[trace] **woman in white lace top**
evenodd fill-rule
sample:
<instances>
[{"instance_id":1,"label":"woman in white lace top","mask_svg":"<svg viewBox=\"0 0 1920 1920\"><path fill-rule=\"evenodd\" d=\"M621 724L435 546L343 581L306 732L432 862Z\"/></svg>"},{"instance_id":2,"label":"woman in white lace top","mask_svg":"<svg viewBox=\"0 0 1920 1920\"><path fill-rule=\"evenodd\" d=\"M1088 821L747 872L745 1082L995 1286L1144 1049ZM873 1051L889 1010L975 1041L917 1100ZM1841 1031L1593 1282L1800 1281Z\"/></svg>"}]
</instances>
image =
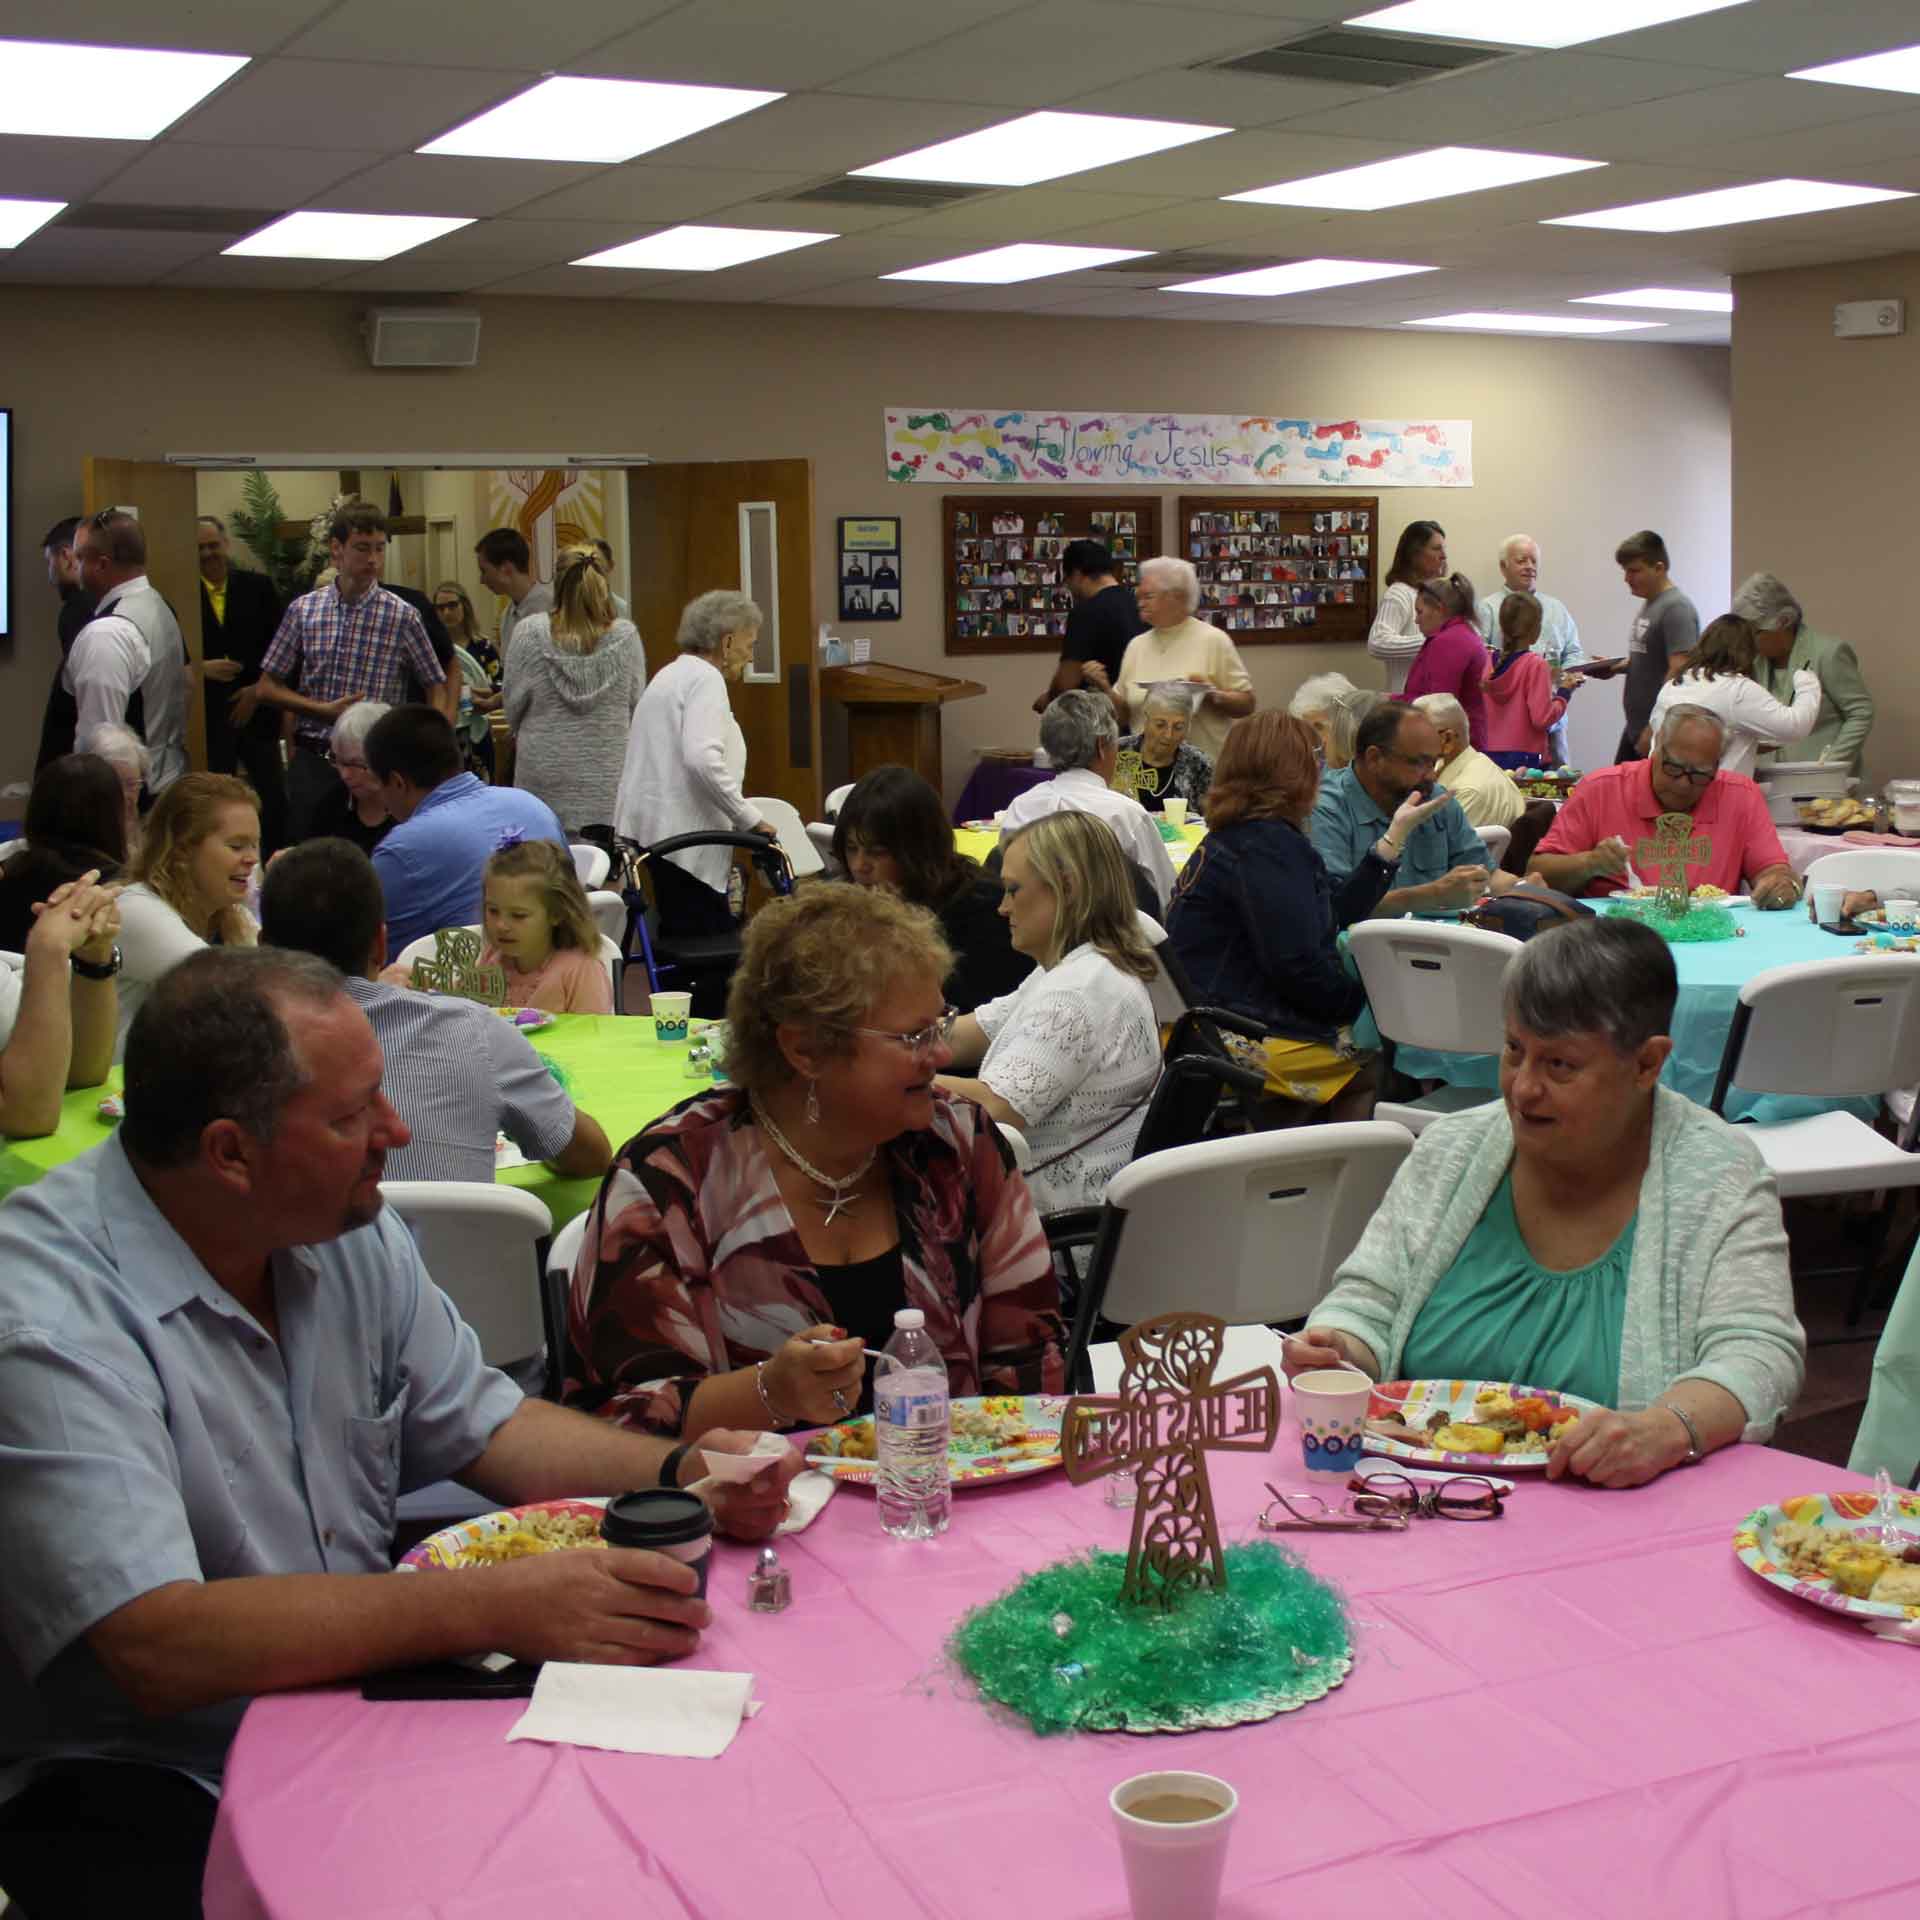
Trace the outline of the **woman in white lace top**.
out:
<instances>
[{"instance_id":1,"label":"woman in white lace top","mask_svg":"<svg viewBox=\"0 0 1920 1920\"><path fill-rule=\"evenodd\" d=\"M1033 956L1039 966L1014 992L985 1003L956 1022L948 1037L956 1069L978 1077L940 1076L950 1091L980 1103L998 1122L1021 1130L1032 1149L1027 1181L1042 1213L1101 1203L1110 1178L1128 1161L1160 1066L1158 1033L1146 984L1155 970L1151 950L1139 929L1130 874L1113 831L1094 815L1063 811L1034 821L1011 836L1004 853L1002 906L1015 950Z\"/></svg>"}]
</instances>

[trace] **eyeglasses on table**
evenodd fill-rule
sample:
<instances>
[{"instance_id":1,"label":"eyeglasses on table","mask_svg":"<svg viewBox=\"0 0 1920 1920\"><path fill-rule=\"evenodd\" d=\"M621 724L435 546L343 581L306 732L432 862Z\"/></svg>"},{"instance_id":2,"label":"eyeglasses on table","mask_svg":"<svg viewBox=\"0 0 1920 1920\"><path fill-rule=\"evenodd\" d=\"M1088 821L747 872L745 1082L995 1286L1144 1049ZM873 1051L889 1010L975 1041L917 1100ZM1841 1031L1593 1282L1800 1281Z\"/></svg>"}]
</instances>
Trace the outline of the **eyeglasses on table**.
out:
<instances>
[{"instance_id":1,"label":"eyeglasses on table","mask_svg":"<svg viewBox=\"0 0 1920 1920\"><path fill-rule=\"evenodd\" d=\"M1461 1476L1445 1482L1419 1483L1399 1474L1383 1473L1350 1482L1347 1497L1336 1507L1318 1493L1304 1490L1284 1491L1266 1482L1272 1500L1259 1514L1258 1525L1264 1531L1307 1530L1330 1531L1405 1531L1414 1518L1431 1518L1469 1522L1497 1520L1504 1513L1505 1489L1480 1476ZM1284 1513L1275 1518L1276 1506Z\"/></svg>"}]
</instances>

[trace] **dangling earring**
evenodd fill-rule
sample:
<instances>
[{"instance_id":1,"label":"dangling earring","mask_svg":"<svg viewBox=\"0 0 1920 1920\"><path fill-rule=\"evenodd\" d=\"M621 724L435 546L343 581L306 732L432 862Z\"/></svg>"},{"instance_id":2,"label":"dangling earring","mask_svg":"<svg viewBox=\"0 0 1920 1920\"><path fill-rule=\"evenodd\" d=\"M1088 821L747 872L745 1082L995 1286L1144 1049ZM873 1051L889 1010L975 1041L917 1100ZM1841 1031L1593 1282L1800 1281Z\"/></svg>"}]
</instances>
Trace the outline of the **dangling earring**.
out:
<instances>
[{"instance_id":1,"label":"dangling earring","mask_svg":"<svg viewBox=\"0 0 1920 1920\"><path fill-rule=\"evenodd\" d=\"M816 1126L820 1123L821 1111L817 1095L817 1082L810 1078L807 1084L807 1093L804 1112L807 1125Z\"/></svg>"}]
</instances>

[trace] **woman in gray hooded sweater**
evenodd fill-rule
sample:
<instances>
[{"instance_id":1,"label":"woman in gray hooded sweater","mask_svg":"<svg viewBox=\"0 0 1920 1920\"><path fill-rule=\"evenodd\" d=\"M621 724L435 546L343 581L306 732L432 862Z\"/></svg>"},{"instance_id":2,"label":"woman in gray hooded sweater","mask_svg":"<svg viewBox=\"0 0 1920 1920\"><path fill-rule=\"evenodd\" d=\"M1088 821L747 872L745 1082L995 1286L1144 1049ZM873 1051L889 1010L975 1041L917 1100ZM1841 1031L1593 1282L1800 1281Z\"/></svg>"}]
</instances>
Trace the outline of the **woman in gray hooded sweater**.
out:
<instances>
[{"instance_id":1,"label":"woman in gray hooded sweater","mask_svg":"<svg viewBox=\"0 0 1920 1920\"><path fill-rule=\"evenodd\" d=\"M516 737L514 782L550 804L571 837L587 826L611 823L632 714L645 684L646 664L640 636L631 622L615 615L607 583L589 546L564 550L557 559L552 613L529 616L516 626L503 665L504 710Z\"/></svg>"}]
</instances>

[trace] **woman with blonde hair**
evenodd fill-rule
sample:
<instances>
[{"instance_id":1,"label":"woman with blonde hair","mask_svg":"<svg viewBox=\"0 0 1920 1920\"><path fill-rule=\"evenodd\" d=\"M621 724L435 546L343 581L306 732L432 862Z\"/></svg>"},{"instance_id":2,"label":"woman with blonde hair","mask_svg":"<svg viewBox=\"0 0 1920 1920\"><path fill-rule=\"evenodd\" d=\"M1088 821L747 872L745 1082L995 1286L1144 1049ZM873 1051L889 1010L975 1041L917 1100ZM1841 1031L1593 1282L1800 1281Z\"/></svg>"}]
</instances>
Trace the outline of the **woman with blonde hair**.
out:
<instances>
[{"instance_id":1,"label":"woman with blonde hair","mask_svg":"<svg viewBox=\"0 0 1920 1920\"><path fill-rule=\"evenodd\" d=\"M1158 1030L1146 984L1157 970L1151 946L1141 930L1128 863L1111 829L1093 815L1062 811L1018 828L1005 845L1002 868L1003 903L1014 949L1035 959L1037 969L1013 992L984 1004L955 1023L948 1041L962 1077L943 1075L942 1086L978 1103L998 1121L1022 1131L1033 1151L1028 1179L1043 1212L1101 1203L1108 1181L1129 1159L1160 1065Z\"/></svg>"},{"instance_id":2,"label":"woman with blonde hair","mask_svg":"<svg viewBox=\"0 0 1920 1920\"><path fill-rule=\"evenodd\" d=\"M831 1423L872 1404L861 1349L882 1347L902 1306L922 1309L955 1394L1060 1390L1063 1383L1058 1289L1033 1202L1004 1142L976 1104L948 1096L934 1078L948 1057L942 987L953 958L930 913L876 887L816 886L771 902L749 922L728 1002L727 1085L694 1094L623 1147L591 1214L572 1282L569 1403L621 1424L694 1440L714 1426L780 1429Z\"/></svg>"},{"instance_id":3,"label":"woman with blonde hair","mask_svg":"<svg viewBox=\"0 0 1920 1920\"><path fill-rule=\"evenodd\" d=\"M548 802L570 835L613 820L630 722L647 677L641 638L632 623L617 616L592 546L564 549L555 568L553 611L525 616L514 627L504 665L503 684L506 716L516 736L514 783Z\"/></svg>"},{"instance_id":4,"label":"woman with blonde hair","mask_svg":"<svg viewBox=\"0 0 1920 1920\"><path fill-rule=\"evenodd\" d=\"M491 855L483 872L484 965L499 966L507 977L507 1004L550 1011L607 1015L614 1011L610 975L599 953L600 935L569 852L552 840L514 840Z\"/></svg>"},{"instance_id":5,"label":"woman with blonde hair","mask_svg":"<svg viewBox=\"0 0 1920 1920\"><path fill-rule=\"evenodd\" d=\"M121 895L119 1014L115 1058L119 1061L132 1020L153 984L177 962L208 945L253 945L258 928L245 903L261 856L258 800L252 788L237 777L196 772L183 775L163 792L148 817L143 843L131 869L132 882Z\"/></svg>"}]
</instances>

